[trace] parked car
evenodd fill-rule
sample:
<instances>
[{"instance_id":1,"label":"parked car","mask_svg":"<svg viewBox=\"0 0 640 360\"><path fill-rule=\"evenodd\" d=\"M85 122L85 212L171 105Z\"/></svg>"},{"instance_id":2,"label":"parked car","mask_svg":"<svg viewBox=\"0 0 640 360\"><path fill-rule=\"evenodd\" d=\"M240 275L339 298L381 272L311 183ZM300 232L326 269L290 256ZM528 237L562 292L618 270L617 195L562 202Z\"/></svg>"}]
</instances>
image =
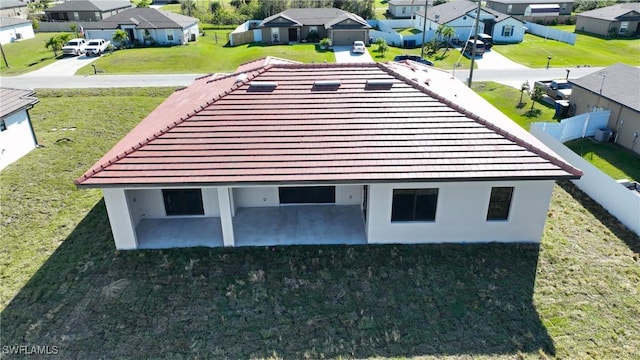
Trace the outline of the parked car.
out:
<instances>
[{"instance_id":1,"label":"parked car","mask_svg":"<svg viewBox=\"0 0 640 360\"><path fill-rule=\"evenodd\" d=\"M433 66L432 62L421 57L417 55L412 55L406 54L404 55L399 55L395 57L394 56L394 61L398 62L401 61L409 60L421 63L426 65Z\"/></svg>"},{"instance_id":2,"label":"parked car","mask_svg":"<svg viewBox=\"0 0 640 360\"><path fill-rule=\"evenodd\" d=\"M572 84L565 80L552 80L550 81L536 81L534 84L534 88L538 87L543 89L546 94L552 98L558 100L568 100L572 92Z\"/></svg>"},{"instance_id":3,"label":"parked car","mask_svg":"<svg viewBox=\"0 0 640 360\"><path fill-rule=\"evenodd\" d=\"M482 56L484 53L486 48L484 42L481 40L477 40L471 39L466 42L462 52L464 52L462 53L470 58L473 54L473 49L475 46L475 56Z\"/></svg>"},{"instance_id":4,"label":"parked car","mask_svg":"<svg viewBox=\"0 0 640 360\"><path fill-rule=\"evenodd\" d=\"M366 52L366 48L364 42L362 41L354 41L352 49L353 54L354 53L360 53L364 54Z\"/></svg>"},{"instance_id":5,"label":"parked car","mask_svg":"<svg viewBox=\"0 0 640 360\"><path fill-rule=\"evenodd\" d=\"M478 33L478 39L480 40L484 43L485 47L485 51L489 51L493 45L493 40L492 36L484 33L480 33L479 35Z\"/></svg>"},{"instance_id":6,"label":"parked car","mask_svg":"<svg viewBox=\"0 0 640 360\"><path fill-rule=\"evenodd\" d=\"M77 56L81 55L85 53L86 44L86 40L82 38L75 38L77 39L72 39L65 43L63 47L62 46L62 51L64 55L72 55Z\"/></svg>"},{"instance_id":7,"label":"parked car","mask_svg":"<svg viewBox=\"0 0 640 360\"><path fill-rule=\"evenodd\" d=\"M88 41L86 45L85 50L87 56L98 56L105 52L110 43L108 40L100 39L93 39Z\"/></svg>"}]
</instances>

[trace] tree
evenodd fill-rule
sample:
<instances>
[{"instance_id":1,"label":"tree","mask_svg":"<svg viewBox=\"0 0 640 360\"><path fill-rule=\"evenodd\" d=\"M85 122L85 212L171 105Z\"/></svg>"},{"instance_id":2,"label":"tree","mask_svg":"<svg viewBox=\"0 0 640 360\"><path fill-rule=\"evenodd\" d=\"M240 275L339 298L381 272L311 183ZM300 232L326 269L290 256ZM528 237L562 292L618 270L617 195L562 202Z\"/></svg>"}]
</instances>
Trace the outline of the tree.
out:
<instances>
[{"instance_id":1,"label":"tree","mask_svg":"<svg viewBox=\"0 0 640 360\"><path fill-rule=\"evenodd\" d=\"M39 25L40 27L39 21L38 19L34 17L32 20L32 26L35 32L37 32L39 29Z\"/></svg>"},{"instance_id":2,"label":"tree","mask_svg":"<svg viewBox=\"0 0 640 360\"><path fill-rule=\"evenodd\" d=\"M449 49L450 40L456 33L454 28L448 25L444 24L441 24L437 29L435 33L440 36L444 38L446 43L446 47L444 53L446 54Z\"/></svg>"},{"instance_id":3,"label":"tree","mask_svg":"<svg viewBox=\"0 0 640 360\"><path fill-rule=\"evenodd\" d=\"M530 111L531 112L533 112L534 106L536 101L541 101L543 98L545 92L544 92L543 88L539 87L534 87L533 91L532 91L530 96L532 100L532 105Z\"/></svg>"},{"instance_id":4,"label":"tree","mask_svg":"<svg viewBox=\"0 0 640 360\"><path fill-rule=\"evenodd\" d=\"M520 98L519 103L518 105L522 105L523 103L522 101L524 92L529 92L530 88L529 82L527 81L526 81L521 84L520 89L521 94Z\"/></svg>"},{"instance_id":5,"label":"tree","mask_svg":"<svg viewBox=\"0 0 640 360\"><path fill-rule=\"evenodd\" d=\"M54 53L54 56L57 57L58 55L58 51L60 51L66 42L70 40L71 38L71 34L65 33L63 34L57 35L49 38L45 43L45 48L51 48Z\"/></svg>"},{"instance_id":6,"label":"tree","mask_svg":"<svg viewBox=\"0 0 640 360\"><path fill-rule=\"evenodd\" d=\"M378 51L383 57L388 49L388 45L385 39L381 37L380 37L375 40L375 44L379 45L378 46Z\"/></svg>"},{"instance_id":7,"label":"tree","mask_svg":"<svg viewBox=\"0 0 640 360\"><path fill-rule=\"evenodd\" d=\"M74 23L73 23L69 25L70 30L73 32L75 37L77 38L78 36L78 24Z\"/></svg>"},{"instance_id":8,"label":"tree","mask_svg":"<svg viewBox=\"0 0 640 360\"><path fill-rule=\"evenodd\" d=\"M135 2L136 7L141 8L146 8L150 7L151 3L151 0L137 0L139 1Z\"/></svg>"},{"instance_id":9,"label":"tree","mask_svg":"<svg viewBox=\"0 0 640 360\"><path fill-rule=\"evenodd\" d=\"M127 32L121 29L117 29L112 36L112 40L116 43L120 44L122 46L129 42L129 37L127 33Z\"/></svg>"},{"instance_id":10,"label":"tree","mask_svg":"<svg viewBox=\"0 0 640 360\"><path fill-rule=\"evenodd\" d=\"M181 0L180 3L181 14L188 16L192 16L196 11L196 5L195 1L191 0Z\"/></svg>"}]
</instances>

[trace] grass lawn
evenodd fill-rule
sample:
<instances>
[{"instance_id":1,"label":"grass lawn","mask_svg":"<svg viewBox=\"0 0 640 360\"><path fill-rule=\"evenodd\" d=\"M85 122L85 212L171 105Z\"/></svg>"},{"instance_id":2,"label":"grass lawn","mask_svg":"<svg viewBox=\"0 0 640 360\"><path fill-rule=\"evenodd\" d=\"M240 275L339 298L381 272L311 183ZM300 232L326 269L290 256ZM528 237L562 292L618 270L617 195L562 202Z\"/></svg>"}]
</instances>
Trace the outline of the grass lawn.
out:
<instances>
[{"instance_id":1,"label":"grass lawn","mask_svg":"<svg viewBox=\"0 0 640 360\"><path fill-rule=\"evenodd\" d=\"M411 27L409 28L399 29L395 29L397 33L404 35L413 35L422 33L423 32L419 30Z\"/></svg>"},{"instance_id":2,"label":"grass lawn","mask_svg":"<svg viewBox=\"0 0 640 360\"><path fill-rule=\"evenodd\" d=\"M18 75L39 69L54 62L56 59L52 50L45 48L45 44L48 39L62 33L36 33L35 38L2 45L10 68L6 67L3 61L0 61L0 73L2 76L13 75Z\"/></svg>"},{"instance_id":3,"label":"grass lawn","mask_svg":"<svg viewBox=\"0 0 640 360\"><path fill-rule=\"evenodd\" d=\"M588 138L584 139L577 139L564 144L595 166L615 179L627 179L640 181L640 156L619 146L609 143L600 143Z\"/></svg>"},{"instance_id":4,"label":"grass lawn","mask_svg":"<svg viewBox=\"0 0 640 360\"><path fill-rule=\"evenodd\" d=\"M101 192L97 190L76 190L72 182L170 93L170 89L39 90L40 101L31 112L37 135L43 146L2 171L1 208L2 345L56 346L62 358L356 358L540 359L555 356L562 358L640 358L640 240L568 182L555 187L541 246L529 245L312 246L302 247L190 249L115 252ZM72 110L78 102L96 110L76 117Z\"/></svg>"},{"instance_id":5,"label":"grass lawn","mask_svg":"<svg viewBox=\"0 0 640 360\"><path fill-rule=\"evenodd\" d=\"M495 45L495 49L501 54L520 64L534 68L541 68L546 66L548 56L552 57L550 67L601 66L608 66L620 62L635 66L640 66L640 39L619 39L607 40L578 33L575 46L529 34L525 34L524 41L518 44L500 45ZM560 30L567 30L566 26Z\"/></svg>"},{"instance_id":6,"label":"grass lawn","mask_svg":"<svg viewBox=\"0 0 640 360\"><path fill-rule=\"evenodd\" d=\"M534 110L541 110L537 116L528 116L531 106L532 101L526 92L523 97L523 106L518 106L520 95L520 91L512 87L492 82L473 82L472 89L498 109L517 123L526 130L530 130L530 124L534 122L557 122L554 118L555 112L555 108L543 102L537 102L534 106Z\"/></svg>"},{"instance_id":7,"label":"grass lawn","mask_svg":"<svg viewBox=\"0 0 640 360\"><path fill-rule=\"evenodd\" d=\"M95 62L96 66L108 73L115 73L128 74L133 73L144 74L173 73L192 73L196 74L234 71L240 64L268 56L275 56L308 63L315 62L320 63L326 61L335 63L335 57L331 51L321 51L311 44L279 45L275 46L250 44L233 47L226 47L227 35L231 30L206 30L206 36L199 38L197 42L186 45L161 48L137 48L122 50L104 56ZM86 75L93 74L93 68L89 65L77 71L77 75Z\"/></svg>"},{"instance_id":8,"label":"grass lawn","mask_svg":"<svg viewBox=\"0 0 640 360\"><path fill-rule=\"evenodd\" d=\"M461 55L459 51L451 47L446 53L444 49L440 50L435 56L425 58L433 62L434 66L446 70L452 70L454 63L458 62L462 65L455 69L469 69L471 60ZM389 46L387 51L383 57L378 51L378 46L374 44L369 47L369 51L374 61L379 62L383 62L392 61L395 56L404 54L421 55L421 48L410 49L400 48ZM477 63L474 67L477 68Z\"/></svg>"}]
</instances>

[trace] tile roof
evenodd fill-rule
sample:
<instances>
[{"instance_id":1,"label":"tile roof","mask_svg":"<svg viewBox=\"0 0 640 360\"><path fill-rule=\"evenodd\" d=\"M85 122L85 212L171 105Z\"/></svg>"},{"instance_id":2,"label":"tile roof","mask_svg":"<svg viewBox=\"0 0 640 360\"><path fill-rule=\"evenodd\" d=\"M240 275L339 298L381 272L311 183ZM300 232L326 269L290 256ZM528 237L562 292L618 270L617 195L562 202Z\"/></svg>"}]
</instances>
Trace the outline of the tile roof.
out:
<instances>
[{"instance_id":1,"label":"tile roof","mask_svg":"<svg viewBox=\"0 0 640 360\"><path fill-rule=\"evenodd\" d=\"M583 12L576 14L577 16L600 19L614 21L620 17L628 14L633 12L640 13L640 3L637 2L633 3L625 3L617 4L610 6L602 8L595 9ZM636 16L639 14L635 14Z\"/></svg>"},{"instance_id":2,"label":"tile roof","mask_svg":"<svg viewBox=\"0 0 640 360\"><path fill-rule=\"evenodd\" d=\"M487 120L471 113L456 104L456 98L469 105L481 98L445 72L430 68L425 72L413 62L381 64L272 64L242 73L206 76L198 79L190 86L173 94L146 118L75 183L81 187L133 186L138 185L185 185L273 184L277 183L439 181L577 178L581 173L548 150L531 135L493 108L484 113L495 119ZM440 73L439 82L429 82ZM450 92L455 87L461 92Z\"/></svg>"},{"instance_id":3,"label":"tile roof","mask_svg":"<svg viewBox=\"0 0 640 360\"><path fill-rule=\"evenodd\" d=\"M636 67L631 66L621 63L617 63L602 70L570 81L573 84L595 93L599 93L602 86L602 96L632 109L640 112L640 69ZM603 74L607 74L603 82Z\"/></svg>"},{"instance_id":4,"label":"tile roof","mask_svg":"<svg viewBox=\"0 0 640 360\"><path fill-rule=\"evenodd\" d=\"M93 1L89 0L75 0L73 1L68 1L52 7L45 10L45 13L55 12L76 11L107 11L125 8L134 7L129 0L97 0Z\"/></svg>"},{"instance_id":5,"label":"tile roof","mask_svg":"<svg viewBox=\"0 0 640 360\"><path fill-rule=\"evenodd\" d=\"M35 92L32 90L27 90L6 88L2 87L0 90L0 99L2 99L0 103L0 118L4 118L11 114L21 110L31 108L35 104L39 102L38 98L33 96Z\"/></svg>"},{"instance_id":6,"label":"tile roof","mask_svg":"<svg viewBox=\"0 0 640 360\"><path fill-rule=\"evenodd\" d=\"M177 28L182 29L190 27L199 22L197 18L187 16L153 8L131 8L97 22L89 22L84 25L84 29L118 29L122 24L131 25L136 25L137 29L173 29Z\"/></svg>"}]
</instances>

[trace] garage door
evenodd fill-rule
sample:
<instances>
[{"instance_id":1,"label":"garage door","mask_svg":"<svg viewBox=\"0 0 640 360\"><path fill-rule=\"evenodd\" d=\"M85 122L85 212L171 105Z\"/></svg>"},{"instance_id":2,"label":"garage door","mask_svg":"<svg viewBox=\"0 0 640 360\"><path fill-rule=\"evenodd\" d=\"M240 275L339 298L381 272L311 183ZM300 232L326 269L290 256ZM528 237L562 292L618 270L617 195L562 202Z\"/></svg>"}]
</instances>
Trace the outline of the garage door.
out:
<instances>
[{"instance_id":1,"label":"garage door","mask_svg":"<svg viewBox=\"0 0 640 360\"><path fill-rule=\"evenodd\" d=\"M318 186L314 187L280 187L279 192L280 204L310 204L331 203L335 203L335 186Z\"/></svg>"},{"instance_id":2,"label":"garage door","mask_svg":"<svg viewBox=\"0 0 640 360\"><path fill-rule=\"evenodd\" d=\"M358 40L366 43L365 36L365 31L361 30L333 30L333 41L332 45L335 46L353 45L353 42Z\"/></svg>"}]
</instances>

